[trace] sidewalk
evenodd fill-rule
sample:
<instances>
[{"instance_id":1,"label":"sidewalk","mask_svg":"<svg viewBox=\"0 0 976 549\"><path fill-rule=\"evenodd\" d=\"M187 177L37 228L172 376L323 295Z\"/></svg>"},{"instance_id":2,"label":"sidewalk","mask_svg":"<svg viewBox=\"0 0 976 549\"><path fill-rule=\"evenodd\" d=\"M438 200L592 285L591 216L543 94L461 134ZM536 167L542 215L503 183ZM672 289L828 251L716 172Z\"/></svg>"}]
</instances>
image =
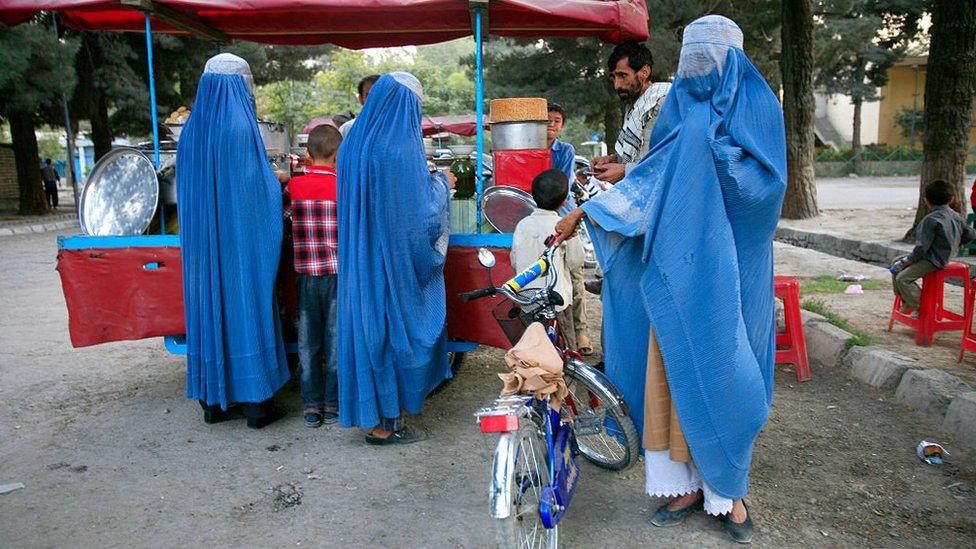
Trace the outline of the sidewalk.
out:
<instances>
[{"instance_id":1,"label":"sidewalk","mask_svg":"<svg viewBox=\"0 0 976 549\"><path fill-rule=\"evenodd\" d=\"M59 204L56 210L46 215L32 216L24 216L16 213L16 204L12 204L10 209L0 209L0 237L7 236L51 231L74 227L78 227L77 214L71 189L63 189L59 190Z\"/></svg>"}]
</instances>

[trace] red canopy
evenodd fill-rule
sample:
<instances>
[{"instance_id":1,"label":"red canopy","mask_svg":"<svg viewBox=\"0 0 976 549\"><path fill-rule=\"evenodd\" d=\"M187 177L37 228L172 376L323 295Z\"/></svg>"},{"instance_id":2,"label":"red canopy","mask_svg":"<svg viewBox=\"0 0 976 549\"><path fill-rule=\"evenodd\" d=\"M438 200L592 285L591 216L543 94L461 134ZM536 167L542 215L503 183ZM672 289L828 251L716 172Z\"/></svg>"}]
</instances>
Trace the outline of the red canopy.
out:
<instances>
[{"instance_id":1,"label":"red canopy","mask_svg":"<svg viewBox=\"0 0 976 549\"><path fill-rule=\"evenodd\" d=\"M472 136L476 135L476 121L474 115L463 115L459 116L424 116L422 123L422 133L425 137L444 132L454 134L461 136ZM487 116L484 117L484 129L489 129L489 120Z\"/></svg>"},{"instance_id":2,"label":"red canopy","mask_svg":"<svg viewBox=\"0 0 976 549\"><path fill-rule=\"evenodd\" d=\"M300 45L329 43L348 48L385 47L436 43L471 35L471 23L468 3L462 0L156 0L155 4L193 18L231 38L263 43ZM608 42L618 43L627 40L645 40L648 35L646 4L644 0L491 0L487 19L487 34L512 37L573 37L594 36ZM144 31L144 17L140 12L115 0L0 0L0 21L7 26L22 23L42 10L57 10L68 25L84 30ZM154 30L169 33L186 33L161 20L154 20Z\"/></svg>"}]
</instances>

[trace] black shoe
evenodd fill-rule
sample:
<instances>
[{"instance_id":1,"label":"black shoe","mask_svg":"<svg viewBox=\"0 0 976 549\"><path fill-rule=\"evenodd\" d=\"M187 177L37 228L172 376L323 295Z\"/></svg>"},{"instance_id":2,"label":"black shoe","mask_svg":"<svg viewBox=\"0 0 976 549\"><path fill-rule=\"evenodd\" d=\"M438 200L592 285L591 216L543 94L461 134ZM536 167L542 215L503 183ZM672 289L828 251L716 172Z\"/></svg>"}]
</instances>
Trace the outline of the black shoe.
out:
<instances>
[{"instance_id":1,"label":"black shoe","mask_svg":"<svg viewBox=\"0 0 976 549\"><path fill-rule=\"evenodd\" d=\"M381 437L373 435L371 431L364 437L367 444L377 445L408 444L418 442L427 438L425 433L406 425L390 435L386 437Z\"/></svg>"},{"instance_id":2,"label":"black shoe","mask_svg":"<svg viewBox=\"0 0 976 549\"><path fill-rule=\"evenodd\" d=\"M286 415L284 411L277 408L273 405L272 399L256 404L241 404L242 411L247 420L247 427L255 429L260 429L280 419Z\"/></svg>"},{"instance_id":3,"label":"black shoe","mask_svg":"<svg viewBox=\"0 0 976 549\"><path fill-rule=\"evenodd\" d=\"M584 287L587 292L597 295L600 295L602 292L603 278L595 278L597 279L584 280Z\"/></svg>"},{"instance_id":4,"label":"black shoe","mask_svg":"<svg viewBox=\"0 0 976 549\"><path fill-rule=\"evenodd\" d=\"M654 526L663 527L675 526L681 523L687 516L696 511L703 509L703 498L681 509L673 511L668 509L668 504L661 506L652 516L650 521Z\"/></svg>"},{"instance_id":5,"label":"black shoe","mask_svg":"<svg viewBox=\"0 0 976 549\"><path fill-rule=\"evenodd\" d=\"M731 512L723 516L723 521L725 528L731 539L737 543L744 544L751 543L754 529L754 525L747 507L746 506L747 517L743 523L736 523L731 520Z\"/></svg>"},{"instance_id":6,"label":"black shoe","mask_svg":"<svg viewBox=\"0 0 976 549\"><path fill-rule=\"evenodd\" d=\"M240 412L236 407L232 406L225 411L218 405L209 406L202 401L198 401L204 413L204 420L206 424L214 424L243 417Z\"/></svg>"},{"instance_id":7,"label":"black shoe","mask_svg":"<svg viewBox=\"0 0 976 549\"><path fill-rule=\"evenodd\" d=\"M304 414L304 418L305 426L312 428L317 428L323 425L323 414L320 412L312 410L314 411L308 411Z\"/></svg>"},{"instance_id":8,"label":"black shoe","mask_svg":"<svg viewBox=\"0 0 976 549\"><path fill-rule=\"evenodd\" d=\"M327 425L335 424L338 420L339 417L337 412L327 410L322 413L323 423Z\"/></svg>"}]
</instances>

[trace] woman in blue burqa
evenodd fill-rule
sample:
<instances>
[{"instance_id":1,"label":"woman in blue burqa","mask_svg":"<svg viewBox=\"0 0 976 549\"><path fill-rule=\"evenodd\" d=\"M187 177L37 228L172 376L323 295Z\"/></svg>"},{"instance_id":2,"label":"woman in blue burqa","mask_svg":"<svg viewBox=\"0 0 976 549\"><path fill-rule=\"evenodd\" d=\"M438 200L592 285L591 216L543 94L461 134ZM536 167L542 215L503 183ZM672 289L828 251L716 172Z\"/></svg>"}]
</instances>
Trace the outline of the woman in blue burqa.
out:
<instances>
[{"instance_id":1,"label":"woman in blue burqa","mask_svg":"<svg viewBox=\"0 0 976 549\"><path fill-rule=\"evenodd\" d=\"M209 59L198 86L196 100L179 141L177 155L177 184L187 341L187 397L201 402L208 423L246 415L250 427L261 428L282 415L270 402L274 394L289 378L275 297L275 285L282 238L282 208L280 186L268 163L255 112L250 69L245 60L230 54L221 54Z\"/></svg>"},{"instance_id":2,"label":"woman in blue burqa","mask_svg":"<svg viewBox=\"0 0 976 549\"><path fill-rule=\"evenodd\" d=\"M408 443L423 439L423 433L404 424L403 412L418 413L427 394L450 375L446 346L446 303L443 270L447 249L450 190L445 175L428 171L421 133L421 84L412 74L396 72L382 76L373 86L361 112L338 152L338 221L339 225L338 314L338 367L341 425L370 429L365 442L373 444Z\"/></svg>"},{"instance_id":3,"label":"woman in blue burqa","mask_svg":"<svg viewBox=\"0 0 976 549\"><path fill-rule=\"evenodd\" d=\"M696 509L723 516L727 532L740 543L751 539L752 523L744 504L754 443L769 414L773 390L774 326L772 238L785 190L785 139L781 107L772 91L742 50L742 32L729 18L708 15L686 26L676 78L655 126L649 153L623 181L566 216L557 228L562 238L572 234L581 218L586 217L606 276L603 291L606 373L623 392L642 437L646 467L646 491L650 496L676 498L655 512L650 522L660 527L675 524ZM643 300L632 300L636 283Z\"/></svg>"}]
</instances>

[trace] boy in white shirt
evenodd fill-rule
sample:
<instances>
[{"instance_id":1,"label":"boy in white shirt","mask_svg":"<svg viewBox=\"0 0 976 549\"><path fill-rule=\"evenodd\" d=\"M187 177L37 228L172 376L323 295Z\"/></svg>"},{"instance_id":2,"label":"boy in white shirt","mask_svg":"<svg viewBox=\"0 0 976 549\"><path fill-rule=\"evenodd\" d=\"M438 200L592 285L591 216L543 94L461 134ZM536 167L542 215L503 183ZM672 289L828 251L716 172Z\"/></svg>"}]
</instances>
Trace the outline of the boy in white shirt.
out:
<instances>
[{"instance_id":1,"label":"boy in white shirt","mask_svg":"<svg viewBox=\"0 0 976 549\"><path fill-rule=\"evenodd\" d=\"M514 232L510 260L515 271L519 272L527 268L538 259L545 250L545 239L555 233L555 227L560 218L557 212L564 204L567 198L568 179L564 173L557 169L550 169L536 176L532 183L532 194L537 206L533 213L519 222ZM582 267L584 260L584 252L581 242L576 238L571 238L561 244L554 257L554 267L559 276L554 290L562 297L564 303L556 308L558 314L557 319L567 344L571 350L576 350L576 339L571 305L573 297L571 270ZM546 284L543 276L526 288L541 288Z\"/></svg>"}]
</instances>

